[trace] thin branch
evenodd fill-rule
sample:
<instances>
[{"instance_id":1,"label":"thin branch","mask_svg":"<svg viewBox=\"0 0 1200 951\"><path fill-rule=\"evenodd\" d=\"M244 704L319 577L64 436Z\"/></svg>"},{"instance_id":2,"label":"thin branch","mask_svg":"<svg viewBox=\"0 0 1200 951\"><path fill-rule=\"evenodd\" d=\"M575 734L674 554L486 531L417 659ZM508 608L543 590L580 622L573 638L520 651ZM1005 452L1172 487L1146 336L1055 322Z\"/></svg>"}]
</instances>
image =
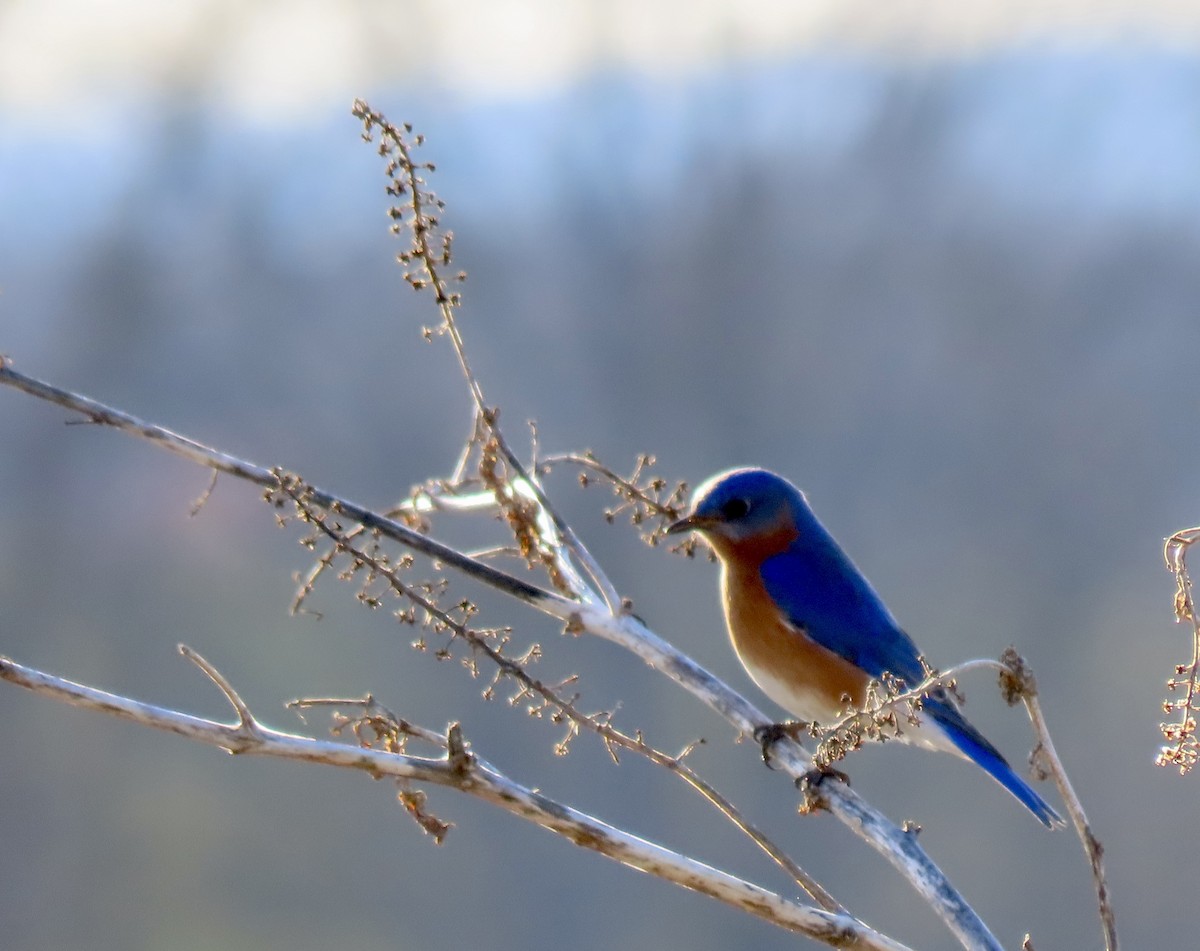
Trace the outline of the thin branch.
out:
<instances>
[{"instance_id":1,"label":"thin branch","mask_svg":"<svg viewBox=\"0 0 1200 951\"><path fill-rule=\"evenodd\" d=\"M219 475L218 471L214 470L211 473L209 483L205 490L192 504L189 510L189 515L193 517L197 516L211 497L216 487L217 481Z\"/></svg>"},{"instance_id":2,"label":"thin branch","mask_svg":"<svg viewBox=\"0 0 1200 951\"><path fill-rule=\"evenodd\" d=\"M495 424L493 415L492 432L507 465L517 474L517 485L523 484L529 486L536 498L540 508L550 519L558 535L564 539L567 547L576 557L597 588L610 612L617 614L622 610L622 599L605 572L576 534L571 526L564 520L553 506L539 483L526 472L524 467L511 449Z\"/></svg>"},{"instance_id":3,"label":"thin branch","mask_svg":"<svg viewBox=\"0 0 1200 951\"><path fill-rule=\"evenodd\" d=\"M1000 951L1001 945L916 840L915 836L897 826L843 782L826 782L819 787L820 804L867 843L900 872L927 901L964 948ZM744 735L752 735L756 728L773 723L767 716L686 655L662 639L634 615L615 618L595 608L583 606L577 614L578 628L625 647L653 668L665 674L719 713ZM805 778L812 768L812 755L796 740L784 736L772 749L772 766L798 780Z\"/></svg>"},{"instance_id":4,"label":"thin branch","mask_svg":"<svg viewBox=\"0 0 1200 951\"><path fill-rule=\"evenodd\" d=\"M1118 951L1119 943L1111 897L1104 865L1104 849L1094 832L1062 761L1057 752L1041 706L1035 677L1021 656L1010 646L999 659L979 658L961 663L943 672L936 672L914 687L887 701L889 705L910 702L938 686L952 688L954 679L976 670L987 669L999 674L1002 693L1009 704L1023 703L1037 740L1031 760L1043 780L1048 775L1052 778L1066 807L1089 863L1096 893L1102 930L1108 951Z\"/></svg>"},{"instance_id":5,"label":"thin branch","mask_svg":"<svg viewBox=\"0 0 1200 951\"><path fill-rule=\"evenodd\" d=\"M306 722L304 712L313 708L339 708L349 706L360 707L364 712L364 717L369 720L378 719L386 720L390 728L405 737L413 737L441 749L446 749L447 745L445 734L425 728L397 716L377 701L372 694L369 693L360 698L303 698L287 702L286 707L296 712L302 721Z\"/></svg>"},{"instance_id":6,"label":"thin branch","mask_svg":"<svg viewBox=\"0 0 1200 951\"><path fill-rule=\"evenodd\" d=\"M1160 723L1160 729L1167 741L1155 761L1158 766L1174 766L1185 776L1200 758L1200 742L1196 738L1197 726L1196 713L1200 708L1200 618L1197 614L1192 583L1187 566L1187 552L1200 538L1200 526L1176 532L1164 544L1164 559L1176 582L1174 611L1177 622L1191 624L1191 657L1190 663L1177 665L1172 678L1167 681L1168 691L1173 694L1182 686L1185 694L1181 699L1169 699L1163 703L1164 714L1176 714L1176 721Z\"/></svg>"},{"instance_id":7,"label":"thin branch","mask_svg":"<svg viewBox=\"0 0 1200 951\"><path fill-rule=\"evenodd\" d=\"M0 657L0 678L67 703L173 733L235 753L266 756L364 771L373 777L423 782L457 789L551 830L580 846L718 900L774 924L838 948L852 946L882 951L907 951L906 947L872 930L852 918L799 904L761 887L626 832L518 784L466 751L452 729L448 756L432 759L300 736L261 726L241 705L238 724L226 724L151 705L75 683ZM237 694L221 687L230 701ZM225 684L219 673L213 681ZM193 652L187 656L200 664Z\"/></svg>"},{"instance_id":8,"label":"thin branch","mask_svg":"<svg viewBox=\"0 0 1200 951\"><path fill-rule=\"evenodd\" d=\"M315 527L332 542L334 551L346 555L369 569L375 577L383 578L397 595L411 602L453 634L469 644L472 649L487 656L502 674L516 680L525 692L552 706L577 727L600 735L611 753L618 748L639 754L681 778L697 791L793 878L806 893L827 911L845 913L845 908L778 846L752 824L731 801L683 763L682 757L673 757L617 729L610 722L582 713L573 702L531 676L521 664L505 655L483 636L441 608L437 603L403 580L392 565L355 544L355 535L330 526L328 519L308 504L305 485L289 481L280 488L294 503L302 519Z\"/></svg>"},{"instance_id":9,"label":"thin branch","mask_svg":"<svg viewBox=\"0 0 1200 951\"><path fill-rule=\"evenodd\" d=\"M616 615L599 605L582 603L524 582L381 515L314 486L309 499L319 507L343 515L566 623L572 631L585 631L622 646L683 687L728 720L740 732L746 735L773 721L696 662L669 644L631 614ZM868 843L911 882L965 948L1000 951L1001 945L915 840L843 784L830 781L820 788L828 810ZM82 414L95 423L110 426L200 464L276 490L280 486L283 474L241 460L92 400L16 372L6 360L0 364L0 383ZM802 778L812 765L809 755L800 744L784 738L773 749L773 764L795 778Z\"/></svg>"},{"instance_id":10,"label":"thin branch","mask_svg":"<svg viewBox=\"0 0 1200 951\"><path fill-rule=\"evenodd\" d=\"M474 449L481 441L483 425L477 406L472 410L472 421L471 434L464 444L459 458L453 469L450 479L451 483L458 484L464 479L467 465Z\"/></svg>"},{"instance_id":11,"label":"thin branch","mask_svg":"<svg viewBox=\"0 0 1200 951\"><path fill-rule=\"evenodd\" d=\"M270 489L279 487L278 472L238 458L79 394L64 390L16 371L6 357L0 361L0 383L81 414L94 424L112 427L130 435L145 439L157 446L200 465L226 473ZM531 606L554 605L551 613L569 615L576 605L571 599L531 584L420 533L397 521L344 498L314 487L314 502L323 508L347 516L362 525L501 591Z\"/></svg>"},{"instance_id":12,"label":"thin branch","mask_svg":"<svg viewBox=\"0 0 1200 951\"><path fill-rule=\"evenodd\" d=\"M1102 931L1108 951L1118 951L1119 941L1103 857L1103 846L1095 835L1063 763L1058 755L1041 707L1035 678L1022 657L1012 648L1007 648L1001 660L982 658L963 662L943 672L934 672L920 683L886 700L880 707L897 709L918 700L930 690L939 687L953 689L955 679L974 670L989 669L999 674L1002 692L1010 706L1020 701L1027 711L1036 739L1032 760L1038 772L1052 777L1065 804L1090 866L1097 898ZM844 720L825 731L832 734L862 714L853 713ZM880 711L873 711L872 715L878 717Z\"/></svg>"},{"instance_id":13,"label":"thin branch","mask_svg":"<svg viewBox=\"0 0 1200 951\"><path fill-rule=\"evenodd\" d=\"M740 811L711 785L683 763L681 758L667 756L653 750L645 754L654 762L678 775L712 804L774 861L820 906L831 913L849 914L845 908L821 885L770 839L748 821Z\"/></svg>"},{"instance_id":14,"label":"thin branch","mask_svg":"<svg viewBox=\"0 0 1200 951\"><path fill-rule=\"evenodd\" d=\"M687 483L679 482L668 490L668 483L659 477L654 478L646 485L641 484L643 473L656 462L652 456L643 455L638 458L633 474L626 478L602 462L591 451L554 454L544 457L535 471L539 474L548 473L557 465L567 464L586 471L580 474L580 482L586 487L592 480L588 473L593 473L611 486L623 502L618 508L604 513L610 522L625 508L633 509L632 521L639 527L648 515L658 520L658 524L642 537L653 546L666 534L666 527L684 514L686 507Z\"/></svg>"},{"instance_id":15,"label":"thin branch","mask_svg":"<svg viewBox=\"0 0 1200 951\"><path fill-rule=\"evenodd\" d=\"M460 302L459 294L450 293L441 269L450 263L451 234L440 234L437 213L445 206L427 188L419 172L433 169L432 164L415 164L405 133L362 100L355 100L352 112L364 125L363 137L370 142L373 129L378 129L383 142L380 146L381 153L388 157L389 192L398 198L407 196L407 213L397 205L392 208L392 217L398 221L407 220L411 233L411 251L399 255L403 264L416 263L424 272L434 292L437 305L480 419L489 430L506 464L532 491L540 507L594 583L609 610L615 614L621 610L621 598L609 578L569 525L558 513L535 478L531 477L509 445L498 424L498 410L487 405L480 383L470 364L463 338L454 313ZM415 289L423 289L427 283L406 273L406 278ZM424 139L416 135L415 142L419 146Z\"/></svg>"},{"instance_id":16,"label":"thin branch","mask_svg":"<svg viewBox=\"0 0 1200 951\"><path fill-rule=\"evenodd\" d=\"M223 694L238 715L240 728L252 729L256 724L253 716L247 705L225 677L219 671L197 652L184 644L179 644L178 649L179 653L198 667L214 684Z\"/></svg>"},{"instance_id":17,"label":"thin branch","mask_svg":"<svg viewBox=\"0 0 1200 951\"><path fill-rule=\"evenodd\" d=\"M1097 897L1102 930L1108 951L1118 951L1119 941L1104 864L1104 849L1094 832L1055 747L1041 707L1034 675L1014 649L1009 648L1004 652L1001 663L989 662L1000 667L1001 685L1010 704L1020 700L1026 708L1038 739L1032 761L1052 776L1067 809L1090 864ZM972 665L980 665L986 661L975 661Z\"/></svg>"}]
</instances>

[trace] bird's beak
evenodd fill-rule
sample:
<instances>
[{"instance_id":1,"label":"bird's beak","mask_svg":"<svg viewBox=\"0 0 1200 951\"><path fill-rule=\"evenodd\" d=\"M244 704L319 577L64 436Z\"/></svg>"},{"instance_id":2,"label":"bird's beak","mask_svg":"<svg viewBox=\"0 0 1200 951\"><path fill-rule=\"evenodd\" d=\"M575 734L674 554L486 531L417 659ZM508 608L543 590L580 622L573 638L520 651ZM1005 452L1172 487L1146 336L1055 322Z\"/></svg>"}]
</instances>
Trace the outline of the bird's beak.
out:
<instances>
[{"instance_id":1,"label":"bird's beak","mask_svg":"<svg viewBox=\"0 0 1200 951\"><path fill-rule=\"evenodd\" d=\"M692 531L703 531L714 523L714 519L710 516L703 516L692 514L673 523L667 527L666 534L677 534Z\"/></svg>"}]
</instances>

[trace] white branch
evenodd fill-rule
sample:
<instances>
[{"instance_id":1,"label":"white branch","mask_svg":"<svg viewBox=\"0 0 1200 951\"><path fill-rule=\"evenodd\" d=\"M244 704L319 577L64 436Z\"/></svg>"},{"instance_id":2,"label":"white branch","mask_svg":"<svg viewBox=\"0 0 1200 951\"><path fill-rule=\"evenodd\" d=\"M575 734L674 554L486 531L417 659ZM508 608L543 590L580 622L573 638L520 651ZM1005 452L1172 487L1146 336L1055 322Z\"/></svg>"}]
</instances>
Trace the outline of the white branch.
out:
<instances>
[{"instance_id":1,"label":"white branch","mask_svg":"<svg viewBox=\"0 0 1200 951\"><path fill-rule=\"evenodd\" d=\"M387 777L446 786L474 796L550 830L576 844L759 917L778 926L837 947L859 947L873 951L909 951L903 946L847 915L831 913L790 901L771 891L619 829L512 781L487 763L470 754L453 735L447 756L433 759L355 746L277 731L260 724L224 677L192 650L181 646L180 650L215 682L239 715L237 724L226 724L151 705L69 681L0 657L0 678L67 703L172 733L237 754L258 755L364 771L375 778Z\"/></svg>"},{"instance_id":2,"label":"white branch","mask_svg":"<svg viewBox=\"0 0 1200 951\"><path fill-rule=\"evenodd\" d=\"M820 786L821 805L856 833L908 879L966 949L1002 950L998 941L916 841L915 835L900 828L842 782L826 782ZM665 641L632 616L613 617L598 609L580 611L578 622L583 629L628 648L655 669L660 670L712 707L744 734L751 735L757 727L772 723L768 717L729 687ZM799 781L812 770L812 757L801 744L785 736L771 748L772 765Z\"/></svg>"},{"instance_id":3,"label":"white branch","mask_svg":"<svg viewBox=\"0 0 1200 951\"><path fill-rule=\"evenodd\" d=\"M199 465L229 474L267 488L276 488L281 484L278 472L236 457L82 395L65 390L15 371L6 357L0 356L0 382L83 415L95 424L109 426L139 438ZM539 606L542 601L560 602L560 609L575 604L572 600L529 583L418 532L400 522L314 486L312 490L312 503L326 510L344 515L366 527L533 606Z\"/></svg>"},{"instance_id":4,"label":"white branch","mask_svg":"<svg viewBox=\"0 0 1200 951\"><path fill-rule=\"evenodd\" d=\"M433 558L566 623L569 629L592 633L628 649L718 712L743 734L752 734L755 728L770 724L772 720L684 653L664 640L630 614L613 614L596 599L576 600L528 583L363 506L311 485L309 499L313 505L349 518L416 551ZM905 876L968 951L1002 951L1001 945L910 833L903 831L841 782L830 782L821 786L823 805ZM111 426L195 462L270 488L279 488L282 478L277 472L237 458L83 396L61 389L15 371L7 360L0 360L0 382L84 415L95 423ZM773 749L773 764L799 780L811 767L811 758L800 744L784 738Z\"/></svg>"}]
</instances>

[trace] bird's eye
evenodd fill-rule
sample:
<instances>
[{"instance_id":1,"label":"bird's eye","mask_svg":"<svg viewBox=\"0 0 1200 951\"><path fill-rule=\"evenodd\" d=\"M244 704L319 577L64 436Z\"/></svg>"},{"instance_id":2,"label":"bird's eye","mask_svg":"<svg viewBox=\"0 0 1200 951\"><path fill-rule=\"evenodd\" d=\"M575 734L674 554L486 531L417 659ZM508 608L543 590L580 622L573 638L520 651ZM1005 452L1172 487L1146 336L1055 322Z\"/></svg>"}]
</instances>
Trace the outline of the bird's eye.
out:
<instances>
[{"instance_id":1,"label":"bird's eye","mask_svg":"<svg viewBox=\"0 0 1200 951\"><path fill-rule=\"evenodd\" d=\"M733 498L722 505L721 510L722 517L727 520L734 520L739 519L747 515L750 509L749 503L744 498Z\"/></svg>"}]
</instances>

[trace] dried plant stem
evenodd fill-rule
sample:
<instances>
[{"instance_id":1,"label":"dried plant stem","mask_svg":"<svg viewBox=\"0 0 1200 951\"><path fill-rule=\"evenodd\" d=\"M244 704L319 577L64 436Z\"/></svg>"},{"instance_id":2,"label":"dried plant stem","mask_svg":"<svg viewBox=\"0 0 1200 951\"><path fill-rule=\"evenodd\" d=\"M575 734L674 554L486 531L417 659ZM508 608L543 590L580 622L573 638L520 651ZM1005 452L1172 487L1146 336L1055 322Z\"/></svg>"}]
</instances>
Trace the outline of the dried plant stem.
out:
<instances>
[{"instance_id":1,"label":"dried plant stem","mask_svg":"<svg viewBox=\"0 0 1200 951\"><path fill-rule=\"evenodd\" d=\"M551 830L579 845L747 912L776 925L836 947L858 947L875 951L908 951L903 946L846 915L805 906L644 839L632 835L520 785L465 750L460 740L449 744L448 755L434 759L348 745L274 730L260 723L224 677L192 650L181 647L181 651L217 685L238 714L236 724L222 723L151 705L75 683L0 657L0 678L55 699L166 731L237 754L259 755L363 771L376 778L385 777L429 783L457 789Z\"/></svg>"},{"instance_id":2,"label":"dried plant stem","mask_svg":"<svg viewBox=\"0 0 1200 951\"><path fill-rule=\"evenodd\" d=\"M672 756L655 748L639 737L633 737L617 729L607 719L579 712L574 702L528 674L522 666L505 655L486 638L458 620L401 578L397 570L355 543L359 533L331 526L328 519L310 506L307 497L308 487L292 480L281 485L281 491L291 499L305 522L314 526L333 543L333 552L346 555L369 569L375 577L384 579L397 595L410 601L456 636L469 644L474 651L485 654L500 672L518 682L526 693L540 698L555 708L577 728L598 734L614 759L618 748L643 756L679 777L698 792L774 861L815 901L827 911L844 914L847 910L775 843L746 819L731 801L687 766L681 756Z\"/></svg>"},{"instance_id":3,"label":"dried plant stem","mask_svg":"<svg viewBox=\"0 0 1200 951\"><path fill-rule=\"evenodd\" d=\"M1097 896L1099 914L1107 951L1118 951L1119 943L1111 897L1105 870L1103 846L1095 835L1066 769L1057 752L1041 706L1035 676L1014 649L1008 648L1000 660L981 658L964 662L930 677L910 690L890 700L888 704L902 704L938 686L949 686L956 678L976 670L987 669L998 673L1006 700L1011 704L1019 701L1024 705L1037 741L1031 758L1038 770L1044 770L1053 780L1066 806L1072 824L1080 840L1089 863Z\"/></svg>"},{"instance_id":4,"label":"dried plant stem","mask_svg":"<svg viewBox=\"0 0 1200 951\"><path fill-rule=\"evenodd\" d=\"M965 948L1001 951L1000 943L909 832L901 829L844 783L827 781L819 787L820 805L859 836L908 880ZM632 616L613 617L595 608L583 607L577 616L579 628L625 647L655 669L670 677L728 720L744 735L751 736L757 727L771 724L771 720L746 700ZM807 776L812 767L812 756L799 742L785 736L772 747L772 766L798 780Z\"/></svg>"},{"instance_id":5,"label":"dried plant stem","mask_svg":"<svg viewBox=\"0 0 1200 951\"><path fill-rule=\"evenodd\" d=\"M0 384L9 385L28 394L82 414L93 424L112 427L201 465L271 489L280 485L277 471L238 458L79 394L64 390L20 373L5 359L0 364ZM529 583L424 535L399 522L349 500L313 487L314 503L325 509L342 514L364 526L532 606L554 605L554 612L568 614L576 604L571 599Z\"/></svg>"},{"instance_id":6,"label":"dried plant stem","mask_svg":"<svg viewBox=\"0 0 1200 951\"><path fill-rule=\"evenodd\" d=\"M1082 844L1090 865L1097 898L1102 930L1108 951L1118 951L1119 943L1111 897L1105 870L1103 846L1095 835L1063 763L1056 750L1041 707L1034 675L1014 649L1010 648L1004 652L1000 664L1001 684L1009 700L1019 699L1025 706L1038 739L1034 754L1034 763L1050 773L1066 806L1072 822ZM973 664L981 664L985 661L977 661Z\"/></svg>"},{"instance_id":7,"label":"dried plant stem","mask_svg":"<svg viewBox=\"0 0 1200 951\"><path fill-rule=\"evenodd\" d=\"M552 504L535 478L530 476L506 440L498 424L498 411L487 404L479 380L472 368L455 314L460 298L448 292L448 283L442 274L442 266L449 264L449 235L442 236L442 247L436 250L432 243L439 235L439 222L434 210L442 205L428 190L418 171L423 167L414 162L408 141L399 129L361 100L356 100L351 112L364 122L364 137L370 137L375 128L384 141L380 151L389 156L389 176L401 178L401 188L391 190L407 197L407 217L396 208L394 218L405 218L412 234L411 251L400 256L407 263L414 259L426 275L435 295L436 304L482 423L487 427L505 463L520 481L528 485L541 509L552 522L556 531L592 581L611 612L620 610L621 598L606 573ZM423 289L425 282L410 281L416 289Z\"/></svg>"},{"instance_id":8,"label":"dried plant stem","mask_svg":"<svg viewBox=\"0 0 1200 951\"><path fill-rule=\"evenodd\" d=\"M543 458L538 468L539 472L548 471L556 465L567 464L596 473L623 493L626 497L637 500L654 514L669 520L679 519L684 513L678 505L664 504L658 499L646 493L638 483L638 477L649 461L646 456L639 460L638 467L633 477L629 478L622 476L590 453L567 452L550 455Z\"/></svg>"},{"instance_id":9,"label":"dried plant stem","mask_svg":"<svg viewBox=\"0 0 1200 951\"><path fill-rule=\"evenodd\" d=\"M402 219L413 236L410 248L397 256L406 265L416 264L424 276L406 272L405 278L417 291L432 285L445 330L450 336L482 422L491 429L498 453L509 466L509 485L528 485L545 517L552 522L556 535L548 543L557 553L564 547L572 553L593 581L605 606L601 611L586 586L573 590L581 605L566 620L570 629L587 631L622 644L731 719L745 733L769 721L735 693L647 629L625 608L616 590L571 529L556 513L535 478L530 478L496 427L496 412L487 406L478 382L470 366L453 311L459 302L458 295L448 293L439 266L449 264L451 236L440 231L436 212L444 206L426 189L405 137L412 128L399 129L359 99L352 111L363 123L365 140L380 134L379 152L388 159L389 195L407 197L407 208L395 204L390 211L396 231ZM841 786L826 795L837 803L829 807L908 876L967 948L999 948L994 936L912 839ZM797 743L785 765L797 778L808 770L808 757ZM557 605L543 600L538 607L553 614ZM544 541L547 533L534 527L529 534ZM563 580L552 573L552 581L559 587ZM441 247L436 252L430 241L436 238ZM515 520L524 529L524 516Z\"/></svg>"},{"instance_id":10,"label":"dried plant stem","mask_svg":"<svg viewBox=\"0 0 1200 951\"><path fill-rule=\"evenodd\" d=\"M616 614L598 604L580 602L525 582L366 508L313 486L308 497L313 505L344 516L567 623L573 629L588 632L621 645L717 711L745 736L772 720L681 651L673 647L631 614ZM905 876L967 951L1002 951L999 942L912 836L898 827L844 784L832 782L821 785L823 805ZM113 427L194 462L271 489L278 489L283 477L280 471L260 467L95 401L18 373L7 360L0 364L0 383L82 414L94 424ZM784 738L773 750L773 765L795 778L802 778L811 767L811 757L800 744Z\"/></svg>"},{"instance_id":11,"label":"dried plant stem","mask_svg":"<svg viewBox=\"0 0 1200 951\"><path fill-rule=\"evenodd\" d=\"M1182 686L1185 694L1181 699L1168 699L1162 707L1167 715L1175 714L1175 721L1161 723L1160 728L1167 742L1155 760L1158 766L1174 766L1183 774L1189 772L1200 757L1200 743L1196 738L1197 723L1195 714L1200 707L1200 618L1197 614L1192 581L1187 566L1187 552L1200 538L1200 526L1175 532L1164 544L1164 559L1176 582L1174 611L1177 622L1191 625L1191 658L1189 663L1176 666L1174 674L1167 682L1168 691L1173 694Z\"/></svg>"}]
</instances>

